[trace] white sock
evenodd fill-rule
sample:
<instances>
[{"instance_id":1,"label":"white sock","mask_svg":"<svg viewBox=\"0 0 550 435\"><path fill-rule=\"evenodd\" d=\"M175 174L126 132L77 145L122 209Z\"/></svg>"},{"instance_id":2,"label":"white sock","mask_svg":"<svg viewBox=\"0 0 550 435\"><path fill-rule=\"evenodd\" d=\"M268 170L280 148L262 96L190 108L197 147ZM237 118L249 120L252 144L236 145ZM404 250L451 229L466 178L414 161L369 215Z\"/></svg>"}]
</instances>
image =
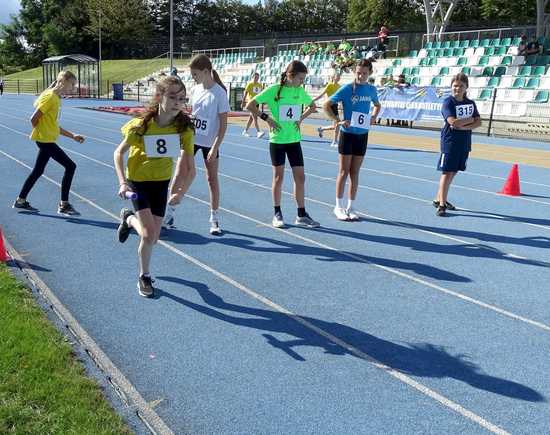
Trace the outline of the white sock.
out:
<instances>
[{"instance_id":1,"label":"white sock","mask_svg":"<svg viewBox=\"0 0 550 435\"><path fill-rule=\"evenodd\" d=\"M347 210L352 209L353 207L354 200L348 199Z\"/></svg>"},{"instance_id":2,"label":"white sock","mask_svg":"<svg viewBox=\"0 0 550 435\"><path fill-rule=\"evenodd\" d=\"M343 198L336 198L336 207L341 208L343 208Z\"/></svg>"},{"instance_id":3,"label":"white sock","mask_svg":"<svg viewBox=\"0 0 550 435\"><path fill-rule=\"evenodd\" d=\"M211 218L217 218L218 216L218 210L211 210L210 214Z\"/></svg>"}]
</instances>

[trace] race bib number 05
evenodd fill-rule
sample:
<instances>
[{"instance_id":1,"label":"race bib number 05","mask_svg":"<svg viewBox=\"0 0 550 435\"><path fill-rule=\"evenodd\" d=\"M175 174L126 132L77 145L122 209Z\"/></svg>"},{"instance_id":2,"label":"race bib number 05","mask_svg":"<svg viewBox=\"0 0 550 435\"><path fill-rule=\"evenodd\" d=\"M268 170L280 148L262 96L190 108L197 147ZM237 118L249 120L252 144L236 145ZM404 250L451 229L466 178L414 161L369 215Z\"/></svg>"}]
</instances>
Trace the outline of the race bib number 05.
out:
<instances>
[{"instance_id":1,"label":"race bib number 05","mask_svg":"<svg viewBox=\"0 0 550 435\"><path fill-rule=\"evenodd\" d=\"M147 156L151 158L167 157L172 158L178 158L180 154L180 136L177 134L170 134L166 135L145 135L144 137L145 151Z\"/></svg>"},{"instance_id":2,"label":"race bib number 05","mask_svg":"<svg viewBox=\"0 0 550 435\"><path fill-rule=\"evenodd\" d=\"M290 121L295 122L300 120L302 113L302 105L281 105L279 108L279 121Z\"/></svg>"},{"instance_id":3,"label":"race bib number 05","mask_svg":"<svg viewBox=\"0 0 550 435\"><path fill-rule=\"evenodd\" d=\"M205 119L195 118L193 122L194 122L195 130L195 134L203 136L208 136L209 128L209 121Z\"/></svg>"},{"instance_id":4,"label":"race bib number 05","mask_svg":"<svg viewBox=\"0 0 550 435\"><path fill-rule=\"evenodd\" d=\"M350 127L353 127L363 129L367 129L367 131L370 127L371 118L371 114L369 113L356 112L354 111L351 118Z\"/></svg>"},{"instance_id":5,"label":"race bib number 05","mask_svg":"<svg viewBox=\"0 0 550 435\"><path fill-rule=\"evenodd\" d=\"M459 119L463 119L472 117L474 112L474 105L472 104L467 104L463 105L457 105L456 108L456 118Z\"/></svg>"}]
</instances>

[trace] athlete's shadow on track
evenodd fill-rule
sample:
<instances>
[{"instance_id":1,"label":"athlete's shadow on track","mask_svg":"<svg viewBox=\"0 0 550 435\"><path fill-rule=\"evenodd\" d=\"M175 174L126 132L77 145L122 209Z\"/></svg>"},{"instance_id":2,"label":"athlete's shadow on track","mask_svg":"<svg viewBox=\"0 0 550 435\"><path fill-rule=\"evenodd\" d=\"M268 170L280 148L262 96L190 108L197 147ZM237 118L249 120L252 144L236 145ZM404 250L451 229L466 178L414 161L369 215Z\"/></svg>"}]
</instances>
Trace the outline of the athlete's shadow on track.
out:
<instances>
[{"instance_id":1,"label":"athlete's shadow on track","mask_svg":"<svg viewBox=\"0 0 550 435\"><path fill-rule=\"evenodd\" d=\"M469 278L430 265L413 262L407 262L394 259L370 256L342 250L338 251L304 244L297 244L277 239L229 231L224 231L225 237L221 238L208 238L198 234L174 229L161 236L162 239L176 244L189 245L201 245L211 243L217 243L257 252L312 256L321 261L330 262L343 262L341 261L364 263L371 263L400 270L408 270L420 275L429 277L437 280L457 282L472 282ZM263 242L261 245L256 243L258 241ZM232 235L239 237L228 237Z\"/></svg>"},{"instance_id":2,"label":"athlete's shadow on track","mask_svg":"<svg viewBox=\"0 0 550 435\"><path fill-rule=\"evenodd\" d=\"M112 230L116 230L119 224L113 221L105 221L89 219L79 216L72 217L53 214L42 213L38 212L39 213L32 213L35 215L55 219L62 220L69 223L80 225L85 225L98 227L107 229Z\"/></svg>"},{"instance_id":3,"label":"athlete's shadow on track","mask_svg":"<svg viewBox=\"0 0 550 435\"><path fill-rule=\"evenodd\" d=\"M526 217L515 215L508 215L492 212L472 210L462 210L458 209L455 211L449 212L449 216L455 215L459 215L463 217L469 217L480 218L499 221L518 223L523 223L539 225L549 227L550 231L550 220L546 219Z\"/></svg>"},{"instance_id":4,"label":"athlete's shadow on track","mask_svg":"<svg viewBox=\"0 0 550 435\"><path fill-rule=\"evenodd\" d=\"M159 280L175 283L196 290L206 305L202 305L161 290L157 292L159 297L165 297L205 315L238 326L260 330L270 345L283 351L297 361L306 361L295 349L300 346L312 346L322 348L326 354L346 356L351 355L371 362L375 360L403 373L412 376L435 378L453 378L476 388L504 396L532 402L542 402L547 400L540 393L519 383L484 374L478 366L468 360L466 355L452 355L444 347L426 343L409 343L399 344L384 340L352 327L338 323L325 321L311 317L299 316L295 319L279 312L228 303L214 293L205 284L175 277L159 276ZM280 340L271 334L281 334L293 336L291 340ZM330 338L314 332L313 328L317 328L330 335ZM345 345L351 345L356 351L349 350ZM312 326L306 327L301 321ZM341 340L340 346L334 342Z\"/></svg>"}]
</instances>

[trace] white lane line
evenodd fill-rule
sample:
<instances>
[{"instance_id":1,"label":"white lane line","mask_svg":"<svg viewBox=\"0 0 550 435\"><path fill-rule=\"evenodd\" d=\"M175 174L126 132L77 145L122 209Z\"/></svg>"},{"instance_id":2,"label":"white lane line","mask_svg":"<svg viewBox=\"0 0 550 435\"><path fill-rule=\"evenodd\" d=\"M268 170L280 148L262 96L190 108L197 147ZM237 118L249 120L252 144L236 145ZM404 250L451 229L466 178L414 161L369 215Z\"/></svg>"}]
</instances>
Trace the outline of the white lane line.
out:
<instances>
[{"instance_id":1,"label":"white lane line","mask_svg":"<svg viewBox=\"0 0 550 435\"><path fill-rule=\"evenodd\" d=\"M302 317L283 307L208 265L176 248L165 241L158 241L160 245L215 276L272 309L286 315L310 330L343 348L355 356L369 363L428 397L493 433L500 435L511 435L507 431L476 414L399 371L383 363L366 353L311 323ZM71 193L83 201L118 221L118 217L85 197L71 190ZM0 150L0 153L32 171L32 168L4 151ZM194 197L188 196L196 201L209 205L207 202ZM44 177L57 186L61 185L48 177ZM223 209L238 216L238 213ZM255 221L256 220L240 215L246 219ZM278 230L289 234L293 234L285 230ZM267 226L259 221L255 222Z\"/></svg>"},{"instance_id":2,"label":"white lane line","mask_svg":"<svg viewBox=\"0 0 550 435\"><path fill-rule=\"evenodd\" d=\"M278 231L282 231L290 236L322 248L336 252L341 255L377 268L425 286L443 293L492 311L512 319L523 322L550 332L550 326L538 321L527 318L496 306L471 297L439 285L414 276L390 267L378 264L351 253L346 252L314 240L299 235L287 230L278 229ZM220 209L234 215L253 222L258 225L273 229L272 226L256 219L226 208L220 207ZM228 175L220 174L226 178L267 190L271 188L270 187ZM197 198L188 194L186 196L199 202L205 202ZM107 166L114 170L114 166L106 164L102 166ZM85 155L81 154L84 158L88 158ZM289 195L291 194L285 191L285 194ZM68 151L72 150L64 148Z\"/></svg>"}]
</instances>

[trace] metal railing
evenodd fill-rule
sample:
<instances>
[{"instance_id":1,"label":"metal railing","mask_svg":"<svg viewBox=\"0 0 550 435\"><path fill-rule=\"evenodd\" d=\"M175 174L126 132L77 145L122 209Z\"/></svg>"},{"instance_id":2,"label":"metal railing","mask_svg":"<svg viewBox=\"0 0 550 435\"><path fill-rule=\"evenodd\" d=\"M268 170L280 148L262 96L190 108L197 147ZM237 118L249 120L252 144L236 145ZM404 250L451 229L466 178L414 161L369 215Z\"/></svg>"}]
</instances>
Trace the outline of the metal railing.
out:
<instances>
[{"instance_id":1,"label":"metal railing","mask_svg":"<svg viewBox=\"0 0 550 435\"><path fill-rule=\"evenodd\" d=\"M223 48L211 49L193 50L192 53L193 55L198 54L205 54L212 58L217 57L221 55L232 54L236 53L237 54L254 52L256 58L265 58L265 46L249 46L247 47L235 47Z\"/></svg>"},{"instance_id":2,"label":"metal railing","mask_svg":"<svg viewBox=\"0 0 550 435\"><path fill-rule=\"evenodd\" d=\"M360 38L345 39L355 47L360 46L371 46L376 47L379 39L376 35L372 37ZM397 57L399 48L399 36L389 36L387 39L387 51L394 52ZM287 50L293 48L298 49L303 46L306 41L294 43L285 43L277 45L277 55L281 51L285 49ZM339 39L327 40L311 40L316 44L322 44L326 45L331 43L337 46L342 42L342 38Z\"/></svg>"},{"instance_id":3,"label":"metal railing","mask_svg":"<svg viewBox=\"0 0 550 435\"><path fill-rule=\"evenodd\" d=\"M519 37L521 33L525 33L528 36L536 31L536 26L525 26L523 27L513 27L460 31L437 33L423 34L422 39L422 47L424 47L428 41L458 41L466 39L501 39L505 37Z\"/></svg>"},{"instance_id":4,"label":"metal railing","mask_svg":"<svg viewBox=\"0 0 550 435\"><path fill-rule=\"evenodd\" d=\"M4 93L23 94L31 94L36 95L41 93L45 88L44 84L42 79L4 79Z\"/></svg>"}]
</instances>

